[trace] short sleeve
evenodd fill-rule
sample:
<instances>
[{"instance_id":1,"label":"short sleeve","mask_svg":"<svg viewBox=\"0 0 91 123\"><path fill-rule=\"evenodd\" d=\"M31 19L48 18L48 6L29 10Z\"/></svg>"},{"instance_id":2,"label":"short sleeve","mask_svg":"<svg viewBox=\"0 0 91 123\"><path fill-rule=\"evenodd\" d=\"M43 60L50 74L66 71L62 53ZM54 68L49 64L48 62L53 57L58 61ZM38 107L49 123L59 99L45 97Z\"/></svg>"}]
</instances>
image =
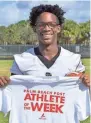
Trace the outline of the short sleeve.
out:
<instances>
[{"instance_id":1,"label":"short sleeve","mask_svg":"<svg viewBox=\"0 0 91 123\"><path fill-rule=\"evenodd\" d=\"M2 107L1 111L6 114L11 110L11 99L12 97L11 88L7 86L4 90L3 88L2 95Z\"/></svg>"},{"instance_id":2,"label":"short sleeve","mask_svg":"<svg viewBox=\"0 0 91 123\"><path fill-rule=\"evenodd\" d=\"M81 57L76 67L76 70L74 71L79 72L84 72L85 70L85 66L82 64Z\"/></svg>"},{"instance_id":3,"label":"short sleeve","mask_svg":"<svg viewBox=\"0 0 91 123\"><path fill-rule=\"evenodd\" d=\"M90 93L88 88L87 88L82 84L81 83L81 88L78 93L78 97L76 101L76 106L77 116L79 120L80 121L84 120L91 115L90 110L91 106L90 108L91 105L90 96L89 92Z\"/></svg>"},{"instance_id":4,"label":"short sleeve","mask_svg":"<svg viewBox=\"0 0 91 123\"><path fill-rule=\"evenodd\" d=\"M15 74L18 75L22 75L22 73L19 68L16 62L14 61L12 66L10 70L10 72Z\"/></svg>"}]
</instances>

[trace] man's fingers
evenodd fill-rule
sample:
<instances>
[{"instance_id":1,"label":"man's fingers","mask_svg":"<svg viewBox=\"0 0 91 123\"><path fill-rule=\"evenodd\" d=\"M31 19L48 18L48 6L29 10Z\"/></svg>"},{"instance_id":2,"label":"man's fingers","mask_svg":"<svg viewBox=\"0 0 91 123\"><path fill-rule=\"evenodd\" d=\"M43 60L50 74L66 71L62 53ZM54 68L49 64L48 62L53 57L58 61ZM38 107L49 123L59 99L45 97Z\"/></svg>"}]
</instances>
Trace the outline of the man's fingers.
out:
<instances>
[{"instance_id":1,"label":"man's fingers","mask_svg":"<svg viewBox=\"0 0 91 123\"><path fill-rule=\"evenodd\" d=\"M82 79L83 84L84 84L88 87L90 87L90 79L89 75L85 74L81 75L83 76L80 76L81 81Z\"/></svg>"},{"instance_id":2,"label":"man's fingers","mask_svg":"<svg viewBox=\"0 0 91 123\"><path fill-rule=\"evenodd\" d=\"M10 81L9 77L5 76L5 82L6 80L8 84Z\"/></svg>"},{"instance_id":3,"label":"man's fingers","mask_svg":"<svg viewBox=\"0 0 91 123\"><path fill-rule=\"evenodd\" d=\"M88 87L90 87L90 82L89 81L87 82L83 81L83 84Z\"/></svg>"},{"instance_id":4,"label":"man's fingers","mask_svg":"<svg viewBox=\"0 0 91 123\"><path fill-rule=\"evenodd\" d=\"M4 84L0 79L0 87L3 86L4 86Z\"/></svg>"},{"instance_id":5,"label":"man's fingers","mask_svg":"<svg viewBox=\"0 0 91 123\"><path fill-rule=\"evenodd\" d=\"M80 79L83 79L84 77L84 73L80 74Z\"/></svg>"},{"instance_id":6,"label":"man's fingers","mask_svg":"<svg viewBox=\"0 0 91 123\"><path fill-rule=\"evenodd\" d=\"M4 76L2 77L0 77L0 86L2 86L7 85L10 81L10 79L8 77Z\"/></svg>"},{"instance_id":7,"label":"man's fingers","mask_svg":"<svg viewBox=\"0 0 91 123\"><path fill-rule=\"evenodd\" d=\"M79 72L73 72L66 75L67 76L68 76L73 77L71 76L76 77L81 77L83 73Z\"/></svg>"},{"instance_id":8,"label":"man's fingers","mask_svg":"<svg viewBox=\"0 0 91 123\"><path fill-rule=\"evenodd\" d=\"M5 84L9 83L8 82L5 77L1 77L2 82Z\"/></svg>"},{"instance_id":9,"label":"man's fingers","mask_svg":"<svg viewBox=\"0 0 91 123\"><path fill-rule=\"evenodd\" d=\"M85 86L90 87L90 79L89 75L81 72L76 73L78 72L74 72L66 75L67 76L71 76L69 77L73 76L78 77L82 80L82 82Z\"/></svg>"},{"instance_id":10,"label":"man's fingers","mask_svg":"<svg viewBox=\"0 0 91 123\"><path fill-rule=\"evenodd\" d=\"M5 76L6 81L10 82L10 81L9 77Z\"/></svg>"}]
</instances>

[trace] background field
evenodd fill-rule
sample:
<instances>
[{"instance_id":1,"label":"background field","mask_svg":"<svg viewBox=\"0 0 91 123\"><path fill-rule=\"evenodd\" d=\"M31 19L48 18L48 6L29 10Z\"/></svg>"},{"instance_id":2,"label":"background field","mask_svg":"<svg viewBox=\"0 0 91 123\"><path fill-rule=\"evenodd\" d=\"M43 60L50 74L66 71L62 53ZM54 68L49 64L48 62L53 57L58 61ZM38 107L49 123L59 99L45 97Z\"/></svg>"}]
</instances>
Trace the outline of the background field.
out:
<instances>
[{"instance_id":1,"label":"background field","mask_svg":"<svg viewBox=\"0 0 91 123\"><path fill-rule=\"evenodd\" d=\"M0 60L0 76L5 75L6 76L10 76L10 71L9 71L11 66L13 62L13 60ZM90 65L91 59L82 59L83 63L86 67L86 73L90 74ZM5 119L3 113L0 113L0 123L8 123L8 115ZM80 122L83 123L90 123L90 118L87 119L87 120Z\"/></svg>"}]
</instances>

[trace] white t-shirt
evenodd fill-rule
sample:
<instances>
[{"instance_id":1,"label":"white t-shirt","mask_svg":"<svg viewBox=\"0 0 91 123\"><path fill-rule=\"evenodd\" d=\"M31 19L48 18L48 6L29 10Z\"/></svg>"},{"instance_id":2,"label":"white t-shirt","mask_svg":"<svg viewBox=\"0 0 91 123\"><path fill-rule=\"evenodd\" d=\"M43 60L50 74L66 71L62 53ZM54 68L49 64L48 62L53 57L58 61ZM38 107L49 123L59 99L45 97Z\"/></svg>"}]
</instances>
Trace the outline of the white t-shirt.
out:
<instances>
[{"instance_id":1,"label":"white t-shirt","mask_svg":"<svg viewBox=\"0 0 91 123\"><path fill-rule=\"evenodd\" d=\"M13 73L17 75L23 75L21 74L25 75L40 76L45 76L46 73L51 73L53 77L54 76L64 76L69 73L72 72L76 71L77 72L81 72L85 71L85 68L83 64L82 66L81 57L79 54L76 54L65 49L61 47L61 51L59 55L56 60L50 68L47 68L44 64L37 56L34 51L34 48L31 48L27 51L21 54L18 54L14 55L14 62L11 69L10 68L11 73Z\"/></svg>"},{"instance_id":2,"label":"white t-shirt","mask_svg":"<svg viewBox=\"0 0 91 123\"><path fill-rule=\"evenodd\" d=\"M83 85L80 81L78 77L37 77L20 75L10 76L11 81L11 85L9 85L1 91L0 92L2 95L0 98L0 99L2 102L0 108L0 110L4 112L4 113L8 113L10 110L10 116L9 123L79 123L79 120L83 120L87 118L90 114L90 103L88 91L88 88Z\"/></svg>"}]
</instances>

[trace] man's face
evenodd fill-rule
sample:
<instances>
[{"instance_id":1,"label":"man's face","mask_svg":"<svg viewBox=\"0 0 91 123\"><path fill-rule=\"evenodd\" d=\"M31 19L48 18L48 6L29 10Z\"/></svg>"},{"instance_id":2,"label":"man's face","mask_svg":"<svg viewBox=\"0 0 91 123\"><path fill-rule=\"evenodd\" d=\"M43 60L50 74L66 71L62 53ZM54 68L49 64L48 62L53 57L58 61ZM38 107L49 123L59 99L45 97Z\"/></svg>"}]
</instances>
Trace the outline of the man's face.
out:
<instances>
[{"instance_id":1,"label":"man's face","mask_svg":"<svg viewBox=\"0 0 91 123\"><path fill-rule=\"evenodd\" d=\"M37 33L39 42L45 45L49 45L52 44L57 43L57 35L60 31L60 27L59 22L57 18L54 14L47 12L45 12L41 14L38 18L36 22L36 27L35 25L36 33Z\"/></svg>"}]
</instances>

